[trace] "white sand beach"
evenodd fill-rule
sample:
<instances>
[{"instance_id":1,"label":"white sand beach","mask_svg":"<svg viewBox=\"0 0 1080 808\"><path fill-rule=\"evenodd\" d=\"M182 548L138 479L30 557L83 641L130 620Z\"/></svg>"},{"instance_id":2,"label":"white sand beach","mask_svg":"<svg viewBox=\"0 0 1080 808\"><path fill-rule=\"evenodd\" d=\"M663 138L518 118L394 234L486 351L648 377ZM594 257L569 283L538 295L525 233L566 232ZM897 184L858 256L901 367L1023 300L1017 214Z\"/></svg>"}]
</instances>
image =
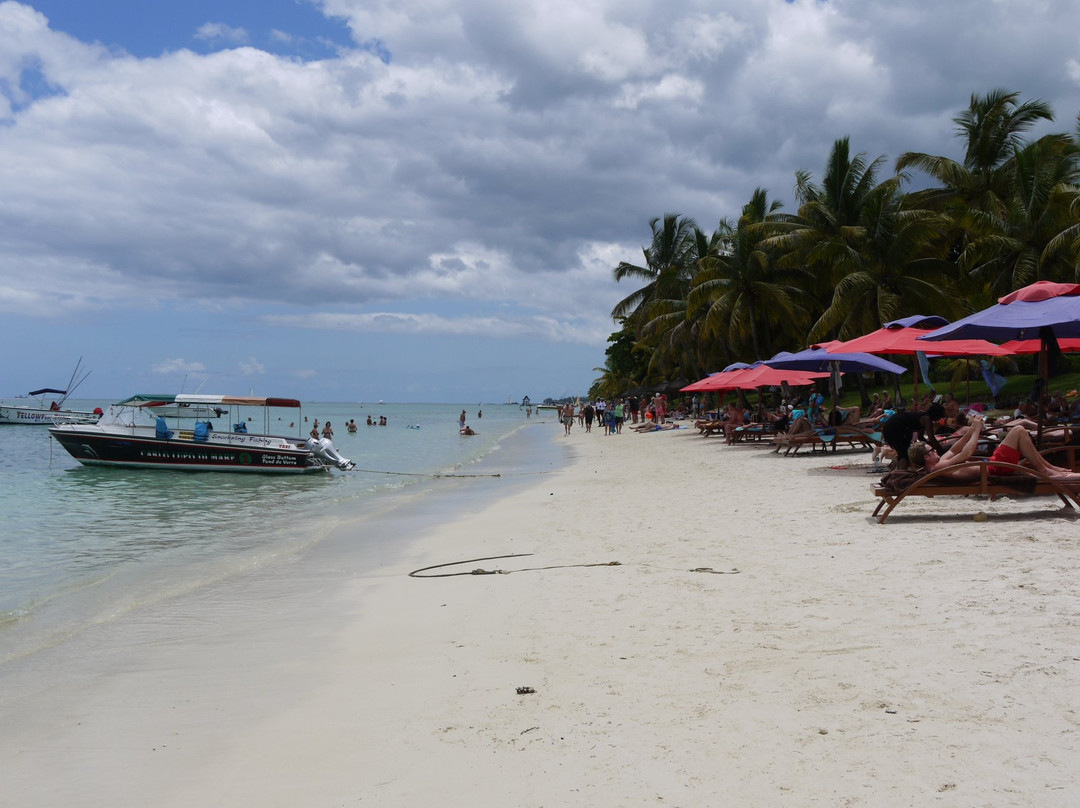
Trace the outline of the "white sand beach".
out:
<instances>
[{"instance_id":1,"label":"white sand beach","mask_svg":"<svg viewBox=\"0 0 1080 808\"><path fill-rule=\"evenodd\" d=\"M529 806L1060 806L1080 804L1080 564L1077 521L1059 516L1057 500L925 500L905 502L884 526L872 521L868 452L783 458L760 446L729 446L688 429L607 437L547 424L555 441L565 441L572 458L565 468L476 503L469 514L423 529L405 548L384 558L350 553L350 531L388 529L394 521L340 525L333 551L278 567L100 628L75 657L40 654L16 692L0 697L0 804L15 806ZM430 574L501 569L508 573L416 579L407 573L426 566L509 554L530 554L433 570Z\"/></svg>"}]
</instances>

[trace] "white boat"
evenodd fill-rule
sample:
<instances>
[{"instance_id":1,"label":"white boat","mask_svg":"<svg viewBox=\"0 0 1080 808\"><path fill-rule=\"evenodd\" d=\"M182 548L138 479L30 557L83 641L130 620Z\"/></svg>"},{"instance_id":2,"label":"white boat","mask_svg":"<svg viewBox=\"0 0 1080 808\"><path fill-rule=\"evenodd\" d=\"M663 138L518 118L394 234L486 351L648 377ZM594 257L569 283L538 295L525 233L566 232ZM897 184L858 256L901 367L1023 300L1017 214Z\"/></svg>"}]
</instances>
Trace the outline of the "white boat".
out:
<instances>
[{"instance_id":1,"label":"white boat","mask_svg":"<svg viewBox=\"0 0 1080 808\"><path fill-rule=\"evenodd\" d=\"M62 424L50 428L50 434L77 460L84 465L127 468L286 474L319 473L334 468L347 470L356 465L340 455L328 438L274 435L269 433L271 411L280 408L296 410L295 423L300 423L300 401L293 399L191 394L163 395L140 394L111 406L96 424ZM250 432L242 413L260 408L263 418L263 432ZM224 429L215 428L213 420L227 417Z\"/></svg>"},{"instance_id":2,"label":"white boat","mask_svg":"<svg viewBox=\"0 0 1080 808\"><path fill-rule=\"evenodd\" d=\"M0 424L8 425L73 424L91 424L96 422L102 413L100 409L85 411L67 409L63 406L66 400L90 374L88 370L80 375L81 357L73 372L66 389L43 388L15 398L16 403L0 402Z\"/></svg>"}]
</instances>

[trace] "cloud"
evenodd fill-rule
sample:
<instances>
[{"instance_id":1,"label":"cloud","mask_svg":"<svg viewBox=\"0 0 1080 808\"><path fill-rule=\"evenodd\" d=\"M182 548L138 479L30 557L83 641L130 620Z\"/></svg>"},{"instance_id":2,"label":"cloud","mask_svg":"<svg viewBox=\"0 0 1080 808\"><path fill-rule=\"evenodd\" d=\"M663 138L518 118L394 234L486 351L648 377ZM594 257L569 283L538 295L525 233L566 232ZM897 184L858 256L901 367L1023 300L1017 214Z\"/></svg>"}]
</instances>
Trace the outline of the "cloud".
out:
<instances>
[{"instance_id":1,"label":"cloud","mask_svg":"<svg viewBox=\"0 0 1080 808\"><path fill-rule=\"evenodd\" d=\"M204 41L218 43L239 44L246 43L249 38L246 29L229 26L223 23L215 23L209 22L200 26L194 35L196 39Z\"/></svg>"},{"instance_id":2,"label":"cloud","mask_svg":"<svg viewBox=\"0 0 1080 808\"><path fill-rule=\"evenodd\" d=\"M206 371L206 366L200 362L191 362L181 358L167 359L152 366L151 371L158 374L168 374L196 372L202 372Z\"/></svg>"},{"instance_id":3,"label":"cloud","mask_svg":"<svg viewBox=\"0 0 1080 808\"><path fill-rule=\"evenodd\" d=\"M242 374L247 376L252 375L262 375L266 372L263 364L254 357L249 357L248 360L239 363L240 369Z\"/></svg>"},{"instance_id":4,"label":"cloud","mask_svg":"<svg viewBox=\"0 0 1080 808\"><path fill-rule=\"evenodd\" d=\"M1062 130L1071 129L1080 101L1073 36L1080 10L1057 4L1046 15L1016 14L1010 4L911 2L900 6L851 2L738 3L490 0L321 0L320 9L347 22L356 47L308 62L243 46L245 29L207 22L197 36L229 47L201 55L181 48L154 58L133 58L59 34L27 4L0 2L0 148L8 158L0 164L1 309L35 313L199 306L241 312L264 325L389 333L494 334L549 341L581 340L596 348L599 365L613 305L632 290L612 283L609 270L622 259L639 262L650 219L670 211L690 215L707 231L737 212L758 185L791 208L794 171L821 172L833 140L850 134L854 150L894 158L905 149L957 155L951 120L972 93L1003 86L1052 101Z\"/></svg>"}]
</instances>

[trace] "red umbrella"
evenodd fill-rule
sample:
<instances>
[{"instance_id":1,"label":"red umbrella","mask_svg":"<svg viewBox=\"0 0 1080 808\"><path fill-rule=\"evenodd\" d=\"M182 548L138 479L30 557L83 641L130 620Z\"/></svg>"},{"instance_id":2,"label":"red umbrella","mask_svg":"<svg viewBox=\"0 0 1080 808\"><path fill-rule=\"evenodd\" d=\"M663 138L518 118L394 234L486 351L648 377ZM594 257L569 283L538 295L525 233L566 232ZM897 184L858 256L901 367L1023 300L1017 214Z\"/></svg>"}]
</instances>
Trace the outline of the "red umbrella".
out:
<instances>
[{"instance_id":1,"label":"red umbrella","mask_svg":"<svg viewBox=\"0 0 1080 808\"><path fill-rule=\"evenodd\" d=\"M1038 354L1041 349L1041 339L1027 339L1025 340L1012 340L1002 343L1000 347L1007 350L1011 354L1015 355L1026 354ZM1063 352L1076 352L1080 351L1080 338L1062 338L1057 340L1059 349Z\"/></svg>"},{"instance_id":2,"label":"red umbrella","mask_svg":"<svg viewBox=\"0 0 1080 808\"><path fill-rule=\"evenodd\" d=\"M918 338L935 331L939 325L946 324L942 318L932 317L914 317L886 323L881 329L859 337L827 347L829 352L845 352L856 351L875 354L911 355L921 352L937 356L965 356L982 355L993 356L1010 355L1014 353L983 339L964 339L943 341L930 344ZM914 397L918 400L918 361L914 369Z\"/></svg>"},{"instance_id":3,"label":"red umbrella","mask_svg":"<svg viewBox=\"0 0 1080 808\"><path fill-rule=\"evenodd\" d=\"M786 383L792 386L803 386L811 384L817 379L828 378L828 373L781 369L774 368L767 365L761 365L740 371L735 371L732 378L728 380L729 389L740 389L744 390L775 386Z\"/></svg>"},{"instance_id":4,"label":"red umbrella","mask_svg":"<svg viewBox=\"0 0 1080 808\"><path fill-rule=\"evenodd\" d=\"M725 371L712 374L707 377L682 388L679 392L714 392L733 389L727 382L737 374L743 371L738 369L737 371Z\"/></svg>"}]
</instances>

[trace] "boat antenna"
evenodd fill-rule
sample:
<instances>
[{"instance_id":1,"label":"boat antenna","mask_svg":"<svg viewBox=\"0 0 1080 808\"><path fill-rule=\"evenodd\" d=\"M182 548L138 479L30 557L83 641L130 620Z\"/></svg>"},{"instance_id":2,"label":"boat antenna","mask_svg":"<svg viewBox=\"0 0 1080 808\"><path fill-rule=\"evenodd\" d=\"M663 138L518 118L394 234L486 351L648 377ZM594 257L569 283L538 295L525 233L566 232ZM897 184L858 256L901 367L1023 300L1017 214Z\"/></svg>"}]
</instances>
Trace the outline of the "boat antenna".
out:
<instances>
[{"instance_id":1,"label":"boat antenna","mask_svg":"<svg viewBox=\"0 0 1080 808\"><path fill-rule=\"evenodd\" d=\"M58 405L62 405L66 400L83 382L90 374L90 370L79 376L80 368L83 358L80 357L72 373L63 395L58 401Z\"/></svg>"}]
</instances>

